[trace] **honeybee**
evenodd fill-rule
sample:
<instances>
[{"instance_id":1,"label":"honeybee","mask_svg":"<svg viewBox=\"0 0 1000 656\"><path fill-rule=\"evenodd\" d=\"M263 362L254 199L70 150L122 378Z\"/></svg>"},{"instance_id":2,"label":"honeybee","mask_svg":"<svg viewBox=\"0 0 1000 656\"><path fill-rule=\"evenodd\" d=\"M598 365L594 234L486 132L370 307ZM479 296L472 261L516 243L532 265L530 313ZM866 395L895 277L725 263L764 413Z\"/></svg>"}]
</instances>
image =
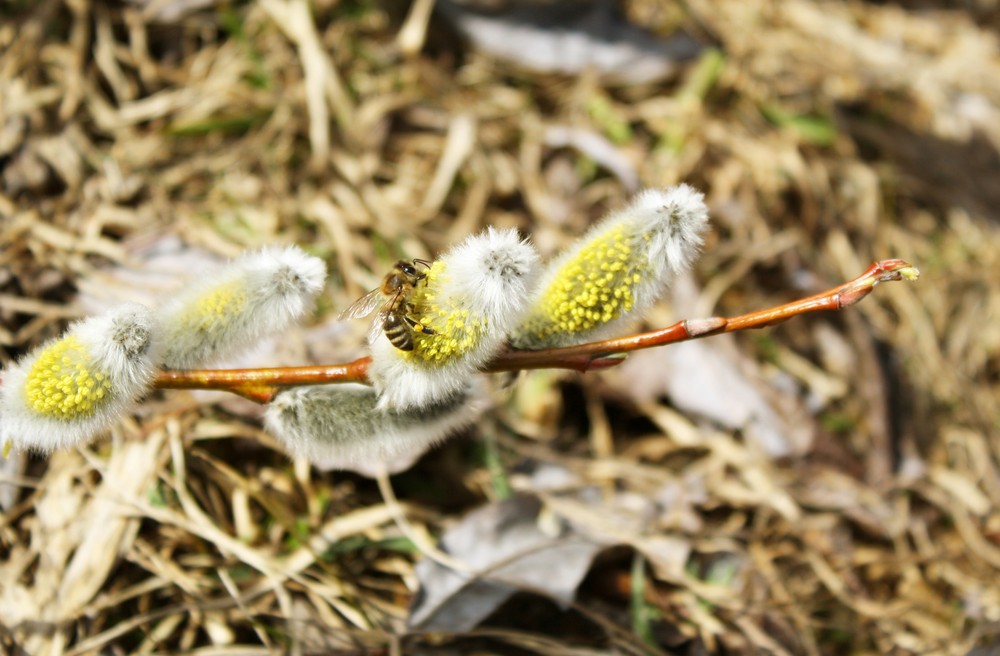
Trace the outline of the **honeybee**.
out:
<instances>
[{"instance_id":1,"label":"honeybee","mask_svg":"<svg viewBox=\"0 0 1000 656\"><path fill-rule=\"evenodd\" d=\"M412 351L414 347L413 333L433 335L434 331L411 316L415 309L410 299L417 285L427 278L427 273L418 270L418 266L429 268L430 262L420 259L397 261L392 269L384 278L382 284L355 301L338 315L341 320L366 317L379 308L372 327L373 335L381 330L393 346L402 351Z\"/></svg>"}]
</instances>

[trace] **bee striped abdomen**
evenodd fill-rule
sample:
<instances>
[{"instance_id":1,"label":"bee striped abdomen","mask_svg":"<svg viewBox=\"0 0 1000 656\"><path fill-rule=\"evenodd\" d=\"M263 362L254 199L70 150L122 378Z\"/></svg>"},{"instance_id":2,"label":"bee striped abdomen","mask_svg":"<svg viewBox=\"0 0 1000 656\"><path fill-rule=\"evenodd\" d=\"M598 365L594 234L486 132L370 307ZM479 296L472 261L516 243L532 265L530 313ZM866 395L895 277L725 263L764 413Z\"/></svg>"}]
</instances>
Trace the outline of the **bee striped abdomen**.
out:
<instances>
[{"instance_id":1,"label":"bee striped abdomen","mask_svg":"<svg viewBox=\"0 0 1000 656\"><path fill-rule=\"evenodd\" d=\"M390 313L385 319L383 325L383 330L386 337L395 348L405 351L412 351L414 347L412 332L405 320L395 313Z\"/></svg>"}]
</instances>

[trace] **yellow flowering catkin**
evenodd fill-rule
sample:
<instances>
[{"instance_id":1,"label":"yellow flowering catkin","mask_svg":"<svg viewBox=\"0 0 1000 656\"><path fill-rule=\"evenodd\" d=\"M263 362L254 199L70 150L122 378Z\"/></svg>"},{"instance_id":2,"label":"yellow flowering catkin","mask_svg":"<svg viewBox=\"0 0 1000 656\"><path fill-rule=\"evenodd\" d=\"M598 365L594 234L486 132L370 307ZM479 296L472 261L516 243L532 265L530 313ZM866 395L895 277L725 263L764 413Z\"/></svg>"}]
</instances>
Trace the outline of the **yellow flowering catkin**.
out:
<instances>
[{"instance_id":1,"label":"yellow flowering catkin","mask_svg":"<svg viewBox=\"0 0 1000 656\"><path fill-rule=\"evenodd\" d=\"M645 310L661 296L674 275L689 267L700 248L707 225L707 212L702 195L686 184L666 190L647 190L637 195L627 207L608 216L586 234L575 246L552 262L543 273L526 318L513 330L512 343L519 348L534 349L571 345L599 339L612 333L627 316Z\"/></svg>"},{"instance_id":2,"label":"yellow flowering catkin","mask_svg":"<svg viewBox=\"0 0 1000 656\"><path fill-rule=\"evenodd\" d=\"M414 347L412 351L404 351L394 347L381 331L375 331L370 342L372 358L368 376L379 395L380 407L398 409L428 407L466 387L470 378L503 347L506 336L523 314L537 267L537 255L532 247L521 239L514 230L489 230L467 239L446 253L429 268L426 279L419 282L410 299L413 306L412 318L430 329L432 333L413 332Z\"/></svg>"},{"instance_id":3,"label":"yellow flowering catkin","mask_svg":"<svg viewBox=\"0 0 1000 656\"><path fill-rule=\"evenodd\" d=\"M552 339L554 335L586 333L631 311L634 304L633 288L642 281L644 275L649 276L649 268L632 256L633 251L625 225L615 225L604 234L599 235L582 247L576 257L565 264L560 274L545 290L539 300L538 309L519 330L542 340Z\"/></svg>"},{"instance_id":4,"label":"yellow flowering catkin","mask_svg":"<svg viewBox=\"0 0 1000 656\"><path fill-rule=\"evenodd\" d=\"M28 373L25 385L25 399L29 408L37 414L58 419L69 420L92 415L107 397L112 386L107 372L95 370L95 362L77 336L71 335L41 351Z\"/></svg>"},{"instance_id":5,"label":"yellow flowering catkin","mask_svg":"<svg viewBox=\"0 0 1000 656\"><path fill-rule=\"evenodd\" d=\"M201 296L193 299L190 305L184 307L177 320L184 330L204 333L211 331L213 327L233 316L245 311L248 301L249 290L239 281L233 281L208 290Z\"/></svg>"},{"instance_id":6,"label":"yellow flowering catkin","mask_svg":"<svg viewBox=\"0 0 1000 656\"><path fill-rule=\"evenodd\" d=\"M294 246L284 247L270 247L247 253L227 265L208 273L162 307L158 317L164 341L163 366L174 369L201 367L234 354L266 337L280 333L305 315L323 286L326 273L324 262Z\"/></svg>"},{"instance_id":7,"label":"yellow flowering catkin","mask_svg":"<svg viewBox=\"0 0 1000 656\"><path fill-rule=\"evenodd\" d=\"M40 348L3 372L3 384L0 388L0 443L18 448L46 451L71 446L92 439L115 423L149 387L155 372L157 353L153 315L146 307L127 303L108 312L73 324L63 337Z\"/></svg>"},{"instance_id":8,"label":"yellow flowering catkin","mask_svg":"<svg viewBox=\"0 0 1000 656\"><path fill-rule=\"evenodd\" d=\"M414 348L411 352L400 354L405 358L413 359L431 366L444 365L454 360L462 358L480 344L489 327L489 316L482 314L475 314L467 307L444 306L438 302L439 290L450 285L445 262L437 261L429 269L425 281L419 285L412 295L412 302L418 313L417 320L424 325L433 327L434 334L414 333Z\"/></svg>"}]
</instances>

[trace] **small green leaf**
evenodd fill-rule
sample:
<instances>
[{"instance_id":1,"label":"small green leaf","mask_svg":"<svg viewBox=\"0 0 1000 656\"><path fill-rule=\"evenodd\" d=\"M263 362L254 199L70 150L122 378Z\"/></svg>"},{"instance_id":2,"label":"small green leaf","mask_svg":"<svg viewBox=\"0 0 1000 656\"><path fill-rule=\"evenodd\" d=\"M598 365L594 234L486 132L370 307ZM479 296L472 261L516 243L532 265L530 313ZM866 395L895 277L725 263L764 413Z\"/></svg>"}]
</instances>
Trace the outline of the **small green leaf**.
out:
<instances>
[{"instance_id":1,"label":"small green leaf","mask_svg":"<svg viewBox=\"0 0 1000 656\"><path fill-rule=\"evenodd\" d=\"M237 115L225 117L215 117L183 124L173 124L167 127L166 134L176 137L185 137L202 136L219 133L240 135L265 122L271 115L271 110L263 110L244 115Z\"/></svg>"},{"instance_id":2,"label":"small green leaf","mask_svg":"<svg viewBox=\"0 0 1000 656\"><path fill-rule=\"evenodd\" d=\"M507 473L504 467L496 437L495 427L491 425L488 429L483 429L482 451L481 456L484 464L489 472L494 494L497 500L503 500L511 498L514 492L507 477Z\"/></svg>"},{"instance_id":3,"label":"small green leaf","mask_svg":"<svg viewBox=\"0 0 1000 656\"><path fill-rule=\"evenodd\" d=\"M645 599L646 577L644 556L637 552L632 561L630 599L632 627L635 634L645 643L653 646L657 645L652 629L652 622L659 618L659 614L656 608L647 603Z\"/></svg>"},{"instance_id":4,"label":"small green leaf","mask_svg":"<svg viewBox=\"0 0 1000 656\"><path fill-rule=\"evenodd\" d=\"M724 54L720 49L710 48L705 51L691 70L677 95L677 99L682 101L695 100L701 101L707 96L718 80L724 67L726 59Z\"/></svg>"},{"instance_id":5,"label":"small green leaf","mask_svg":"<svg viewBox=\"0 0 1000 656\"><path fill-rule=\"evenodd\" d=\"M151 506L158 508L165 508L168 504L167 493L162 483L161 482L149 489L147 499Z\"/></svg>"},{"instance_id":6,"label":"small green leaf","mask_svg":"<svg viewBox=\"0 0 1000 656\"><path fill-rule=\"evenodd\" d=\"M829 432L845 434L850 432L857 428L857 422L855 417L843 413L833 412L828 412L821 415L820 421L823 428Z\"/></svg>"},{"instance_id":7,"label":"small green leaf","mask_svg":"<svg viewBox=\"0 0 1000 656\"><path fill-rule=\"evenodd\" d=\"M607 97L602 95L595 95L588 100L587 111L591 118L601 129L604 134L615 144L624 144L631 140L633 134L631 126L619 110L615 108Z\"/></svg>"},{"instance_id":8,"label":"small green leaf","mask_svg":"<svg viewBox=\"0 0 1000 656\"><path fill-rule=\"evenodd\" d=\"M775 104L761 106L760 111L766 119L775 125L793 131L803 140L813 145L826 147L832 145L837 135L836 127L831 118L815 114L797 114L789 111Z\"/></svg>"}]
</instances>

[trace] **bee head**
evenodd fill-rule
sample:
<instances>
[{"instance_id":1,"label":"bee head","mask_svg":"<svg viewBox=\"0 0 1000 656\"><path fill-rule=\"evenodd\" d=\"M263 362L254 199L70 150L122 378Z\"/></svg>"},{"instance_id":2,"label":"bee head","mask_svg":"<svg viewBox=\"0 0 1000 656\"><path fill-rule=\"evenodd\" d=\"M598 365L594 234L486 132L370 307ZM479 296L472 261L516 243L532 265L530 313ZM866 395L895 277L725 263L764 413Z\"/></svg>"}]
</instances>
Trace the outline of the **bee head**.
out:
<instances>
[{"instance_id":1,"label":"bee head","mask_svg":"<svg viewBox=\"0 0 1000 656\"><path fill-rule=\"evenodd\" d=\"M405 275L412 276L415 281L423 280L428 277L426 272L418 272L416 265L421 265L427 268L429 268L431 264L429 261L421 259L415 259L411 261L402 260L397 265L403 272Z\"/></svg>"}]
</instances>

